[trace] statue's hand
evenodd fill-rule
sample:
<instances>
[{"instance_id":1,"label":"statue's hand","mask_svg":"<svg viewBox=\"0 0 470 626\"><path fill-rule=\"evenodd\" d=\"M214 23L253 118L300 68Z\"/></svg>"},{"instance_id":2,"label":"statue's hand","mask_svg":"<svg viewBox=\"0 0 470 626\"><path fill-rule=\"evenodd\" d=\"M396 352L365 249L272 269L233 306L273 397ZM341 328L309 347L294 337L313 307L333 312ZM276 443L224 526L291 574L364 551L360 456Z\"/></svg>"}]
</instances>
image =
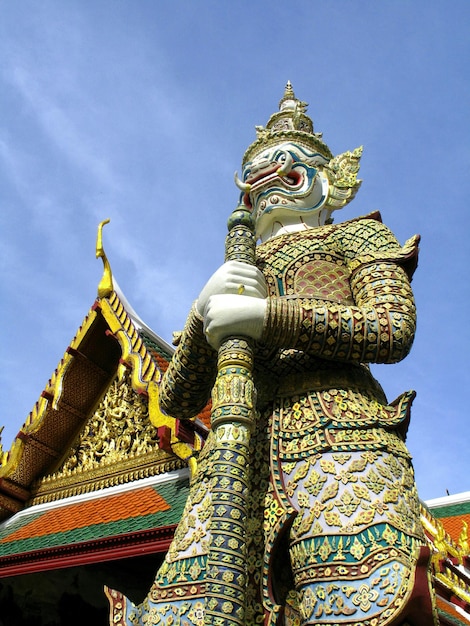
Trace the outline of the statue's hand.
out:
<instances>
[{"instance_id":1,"label":"statue's hand","mask_svg":"<svg viewBox=\"0 0 470 626\"><path fill-rule=\"evenodd\" d=\"M238 261L228 261L221 266L211 277L202 290L198 298L196 306L199 314L203 316L210 297L215 295L228 294L234 294L263 299L267 297L267 289L265 280L263 275L257 267Z\"/></svg>"},{"instance_id":2,"label":"statue's hand","mask_svg":"<svg viewBox=\"0 0 470 626\"><path fill-rule=\"evenodd\" d=\"M218 349L225 338L232 336L243 336L258 340L262 334L267 303L265 298L228 294L210 296L204 314L204 329L208 342L214 349Z\"/></svg>"}]
</instances>

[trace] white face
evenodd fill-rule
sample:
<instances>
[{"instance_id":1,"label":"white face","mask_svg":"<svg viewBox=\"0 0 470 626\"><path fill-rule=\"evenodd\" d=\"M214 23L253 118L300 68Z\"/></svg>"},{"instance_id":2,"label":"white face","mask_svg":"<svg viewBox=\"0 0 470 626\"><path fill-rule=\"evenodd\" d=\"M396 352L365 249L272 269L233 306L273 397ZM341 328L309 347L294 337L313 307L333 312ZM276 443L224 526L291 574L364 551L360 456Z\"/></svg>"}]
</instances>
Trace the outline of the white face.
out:
<instances>
[{"instance_id":1,"label":"white face","mask_svg":"<svg viewBox=\"0 0 470 626\"><path fill-rule=\"evenodd\" d=\"M242 178L243 183L250 185L249 190L242 197L242 202L251 208L256 224L256 230L259 236L271 229L274 221L282 225L293 220L297 222L306 219L310 223L313 216L320 213L327 197L328 185L326 177L319 169L328 162L320 153L313 153L298 144L288 142L270 148L258 155L244 166Z\"/></svg>"}]
</instances>

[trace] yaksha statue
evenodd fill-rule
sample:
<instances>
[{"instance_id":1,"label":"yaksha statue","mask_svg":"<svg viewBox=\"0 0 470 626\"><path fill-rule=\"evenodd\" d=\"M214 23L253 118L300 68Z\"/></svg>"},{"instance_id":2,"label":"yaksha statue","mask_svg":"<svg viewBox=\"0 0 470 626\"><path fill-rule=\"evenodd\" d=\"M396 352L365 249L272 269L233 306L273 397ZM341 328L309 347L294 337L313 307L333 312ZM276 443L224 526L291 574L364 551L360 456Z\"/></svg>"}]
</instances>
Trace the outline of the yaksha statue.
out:
<instances>
[{"instance_id":1,"label":"yaksha statue","mask_svg":"<svg viewBox=\"0 0 470 626\"><path fill-rule=\"evenodd\" d=\"M407 392L389 404L378 382L372 377L368 363L397 363L409 353L415 332L415 308L410 281L417 262L417 235L401 246L376 213L334 225L330 215L350 201L359 187L358 173L361 148L334 157L306 114L306 104L296 98L289 82L279 107L265 127L257 127L257 138L244 155L242 175L235 180L241 192L239 209L232 216L225 263L210 278L192 308L175 353L160 387L161 410L181 419L194 417L206 404L213 387L212 430L193 475L188 503L166 558L145 601L138 608L118 592L108 590L112 624L246 625L429 626L436 622L427 568L428 560L412 466L405 441L413 392Z\"/></svg>"}]
</instances>

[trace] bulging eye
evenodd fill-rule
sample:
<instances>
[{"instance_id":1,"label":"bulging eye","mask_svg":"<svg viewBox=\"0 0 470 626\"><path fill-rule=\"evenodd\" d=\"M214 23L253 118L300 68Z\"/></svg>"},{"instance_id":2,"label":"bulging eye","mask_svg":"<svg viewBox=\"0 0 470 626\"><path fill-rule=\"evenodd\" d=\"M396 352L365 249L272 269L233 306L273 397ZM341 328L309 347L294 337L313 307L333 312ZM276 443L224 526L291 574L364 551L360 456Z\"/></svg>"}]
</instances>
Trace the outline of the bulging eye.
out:
<instances>
[{"instance_id":1,"label":"bulging eye","mask_svg":"<svg viewBox=\"0 0 470 626\"><path fill-rule=\"evenodd\" d=\"M284 163L286 160L286 152L284 151L279 151L275 153L273 160L279 163Z\"/></svg>"}]
</instances>

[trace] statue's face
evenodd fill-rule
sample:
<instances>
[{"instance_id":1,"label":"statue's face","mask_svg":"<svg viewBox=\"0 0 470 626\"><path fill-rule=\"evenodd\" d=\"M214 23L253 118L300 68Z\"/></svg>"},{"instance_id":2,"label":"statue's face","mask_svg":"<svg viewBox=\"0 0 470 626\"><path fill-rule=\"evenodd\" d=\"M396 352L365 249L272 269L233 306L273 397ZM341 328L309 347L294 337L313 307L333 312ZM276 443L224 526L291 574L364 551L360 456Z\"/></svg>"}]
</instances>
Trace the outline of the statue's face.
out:
<instances>
[{"instance_id":1,"label":"statue's face","mask_svg":"<svg viewBox=\"0 0 470 626\"><path fill-rule=\"evenodd\" d=\"M255 220L257 232L265 230L272 222L290 217L293 212L297 216L309 216L314 212L320 212L327 196L328 185L326 177L318 169L328 161L318 153L309 152L306 148L291 142L280 144L267 149L245 165L242 174L242 181L245 185L249 185L249 189L242 195L242 202L251 208Z\"/></svg>"}]
</instances>

